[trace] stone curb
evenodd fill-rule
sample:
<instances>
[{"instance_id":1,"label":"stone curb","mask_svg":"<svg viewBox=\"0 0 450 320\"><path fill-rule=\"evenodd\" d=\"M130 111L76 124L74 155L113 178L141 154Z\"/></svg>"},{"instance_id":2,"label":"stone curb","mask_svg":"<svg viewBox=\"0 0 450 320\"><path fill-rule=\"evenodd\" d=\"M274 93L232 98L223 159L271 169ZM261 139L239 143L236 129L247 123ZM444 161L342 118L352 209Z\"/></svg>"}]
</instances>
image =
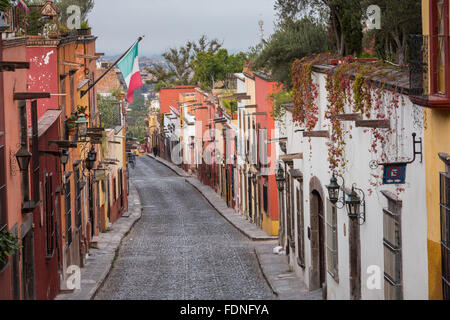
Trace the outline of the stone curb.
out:
<instances>
[{"instance_id":1,"label":"stone curb","mask_svg":"<svg viewBox=\"0 0 450 320\"><path fill-rule=\"evenodd\" d=\"M254 247L254 252L260 269L262 274L264 278L274 295L279 296L279 294L275 289L271 281L270 281L266 271L264 267L263 266L260 256L257 249L255 248Z\"/></svg>"},{"instance_id":2,"label":"stone curb","mask_svg":"<svg viewBox=\"0 0 450 320\"><path fill-rule=\"evenodd\" d=\"M184 172L181 168L179 168L174 165L167 163L161 159L160 159L148 154L149 157L155 160L164 165L170 169L178 175L186 178L185 181L195 188L212 207L226 220L233 226L249 239L253 241L268 241L277 240L278 238L274 236L253 236L247 231L242 228L238 225L225 213L219 208L218 208L216 204L207 194L191 181L188 179L193 179L196 183L197 181L200 183L197 178Z\"/></svg>"},{"instance_id":3,"label":"stone curb","mask_svg":"<svg viewBox=\"0 0 450 320\"><path fill-rule=\"evenodd\" d=\"M124 221L120 226L124 229L114 232L114 230L107 234L99 234L99 243L103 241L104 246L108 248L111 252L101 255L98 259L103 259L107 261L101 261L101 266L106 268L97 279L91 279L95 281L95 283L89 291L85 293L76 291L71 293L60 293L54 300L92 300L101 288L111 271L117 250L119 249L125 236L129 233L142 216L142 207L139 194L132 180L130 180L130 194L132 201L129 201L129 212L131 213L129 217L120 217L112 226L118 226L118 223ZM91 264L81 269L81 274L82 278L88 267L94 268L99 265ZM116 243L112 239L108 241L106 238L116 238L116 242L118 236L121 240Z\"/></svg>"}]
</instances>

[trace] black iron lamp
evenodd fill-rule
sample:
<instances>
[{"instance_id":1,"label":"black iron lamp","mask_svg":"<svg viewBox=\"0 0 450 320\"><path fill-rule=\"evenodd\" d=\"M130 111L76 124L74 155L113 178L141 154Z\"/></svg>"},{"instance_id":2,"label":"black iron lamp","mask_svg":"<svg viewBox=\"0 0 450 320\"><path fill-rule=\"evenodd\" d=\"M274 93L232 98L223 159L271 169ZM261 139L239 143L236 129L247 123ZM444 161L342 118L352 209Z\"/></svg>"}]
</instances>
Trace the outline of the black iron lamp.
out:
<instances>
[{"instance_id":1,"label":"black iron lamp","mask_svg":"<svg viewBox=\"0 0 450 320\"><path fill-rule=\"evenodd\" d=\"M334 170L332 176L330 180L330 184L326 186L328 190L329 199L331 203L340 209L341 209L345 206L345 202L344 198L345 194L345 182L343 178L341 176L342 182L341 186L338 182L335 171ZM340 191L341 190L343 191L343 195L341 198L339 197Z\"/></svg>"},{"instance_id":2,"label":"black iron lamp","mask_svg":"<svg viewBox=\"0 0 450 320\"><path fill-rule=\"evenodd\" d=\"M348 215L350 219L357 219L362 220L362 225L365 221L365 195L362 189L357 188L355 184L353 184L352 188L350 193L348 193L345 203L347 207ZM359 196L357 192L361 194L362 198Z\"/></svg>"},{"instance_id":3,"label":"black iron lamp","mask_svg":"<svg viewBox=\"0 0 450 320\"><path fill-rule=\"evenodd\" d=\"M88 155L85 161L86 161L86 167L88 170L88 171L92 170L96 160L97 154L97 153L93 147L89 152Z\"/></svg>"},{"instance_id":4,"label":"black iron lamp","mask_svg":"<svg viewBox=\"0 0 450 320\"><path fill-rule=\"evenodd\" d=\"M335 204L338 202L339 198L339 194L340 188L341 188L337 182L337 179L334 172L330 180L330 184L326 186L328 190L329 195L329 199L331 203Z\"/></svg>"},{"instance_id":5,"label":"black iron lamp","mask_svg":"<svg viewBox=\"0 0 450 320\"><path fill-rule=\"evenodd\" d=\"M278 188L280 192L284 190L285 178L285 173L283 168L281 164L282 163L280 163L276 173L276 180L278 187Z\"/></svg>"},{"instance_id":6,"label":"black iron lamp","mask_svg":"<svg viewBox=\"0 0 450 320\"><path fill-rule=\"evenodd\" d=\"M15 154L18 164L19 168L21 172L26 172L28 169L29 165L32 155L26 148L22 146L19 151Z\"/></svg>"}]
</instances>

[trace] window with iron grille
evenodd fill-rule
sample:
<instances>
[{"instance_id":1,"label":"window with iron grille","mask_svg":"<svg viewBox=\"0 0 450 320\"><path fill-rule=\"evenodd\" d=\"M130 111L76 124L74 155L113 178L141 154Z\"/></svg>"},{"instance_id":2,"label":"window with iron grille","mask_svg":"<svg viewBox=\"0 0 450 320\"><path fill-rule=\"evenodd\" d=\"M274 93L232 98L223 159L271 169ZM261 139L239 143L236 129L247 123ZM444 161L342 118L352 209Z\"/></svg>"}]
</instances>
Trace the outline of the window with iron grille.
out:
<instances>
[{"instance_id":1,"label":"window with iron grille","mask_svg":"<svg viewBox=\"0 0 450 320\"><path fill-rule=\"evenodd\" d=\"M403 300L402 275L402 256L401 233L401 205L397 202L391 199L388 199L388 208L383 210L383 230L384 238L383 236L384 252L384 282L385 300Z\"/></svg>"},{"instance_id":2,"label":"window with iron grille","mask_svg":"<svg viewBox=\"0 0 450 320\"><path fill-rule=\"evenodd\" d=\"M71 189L70 180L69 178L65 184L65 217L66 233L66 237L67 245L70 245L72 242L72 222L71 201Z\"/></svg>"},{"instance_id":3,"label":"window with iron grille","mask_svg":"<svg viewBox=\"0 0 450 320\"><path fill-rule=\"evenodd\" d=\"M55 247L55 210L54 205L53 182L53 174L46 174L45 183L45 202L46 224L46 238L47 256L49 257L53 256Z\"/></svg>"},{"instance_id":4,"label":"window with iron grille","mask_svg":"<svg viewBox=\"0 0 450 320\"><path fill-rule=\"evenodd\" d=\"M328 198L327 205L326 228L327 228L326 233L327 266L327 270L330 275L338 282L338 248L337 225L337 210L336 206L331 203Z\"/></svg>"},{"instance_id":5,"label":"window with iron grille","mask_svg":"<svg viewBox=\"0 0 450 320\"><path fill-rule=\"evenodd\" d=\"M82 224L82 208L81 195L82 197L81 186L82 182L80 176L80 169L81 168L78 167L74 168L75 189L75 194L76 214L76 226L79 230Z\"/></svg>"},{"instance_id":6,"label":"window with iron grille","mask_svg":"<svg viewBox=\"0 0 450 320\"><path fill-rule=\"evenodd\" d=\"M445 173L440 173L440 200L441 222L441 243L442 265L442 274L443 296L444 300L450 300L450 172Z\"/></svg>"}]
</instances>

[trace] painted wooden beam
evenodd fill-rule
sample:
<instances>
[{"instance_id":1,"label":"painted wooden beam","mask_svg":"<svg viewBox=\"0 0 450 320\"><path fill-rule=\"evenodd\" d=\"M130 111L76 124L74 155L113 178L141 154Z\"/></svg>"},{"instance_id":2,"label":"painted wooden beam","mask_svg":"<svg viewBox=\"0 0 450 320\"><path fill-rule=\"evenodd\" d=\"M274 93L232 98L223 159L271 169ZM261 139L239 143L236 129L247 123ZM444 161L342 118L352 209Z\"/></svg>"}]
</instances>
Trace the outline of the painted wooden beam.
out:
<instances>
[{"instance_id":1,"label":"painted wooden beam","mask_svg":"<svg viewBox=\"0 0 450 320\"><path fill-rule=\"evenodd\" d=\"M29 69L30 65L30 63L28 62L22 62L4 61L0 61L0 72L7 71L14 71L17 69Z\"/></svg>"},{"instance_id":2,"label":"painted wooden beam","mask_svg":"<svg viewBox=\"0 0 450 320\"><path fill-rule=\"evenodd\" d=\"M100 56L96 56L80 54L75 54L76 57L90 60L96 60L100 58Z\"/></svg>"},{"instance_id":3,"label":"painted wooden beam","mask_svg":"<svg viewBox=\"0 0 450 320\"><path fill-rule=\"evenodd\" d=\"M384 128L389 129L390 127L390 121L389 119L386 119L382 120L360 120L355 122L356 127L376 128Z\"/></svg>"},{"instance_id":4,"label":"painted wooden beam","mask_svg":"<svg viewBox=\"0 0 450 320\"><path fill-rule=\"evenodd\" d=\"M41 99L50 98L51 96L52 95L48 92L14 92L14 100L28 100Z\"/></svg>"},{"instance_id":5,"label":"painted wooden beam","mask_svg":"<svg viewBox=\"0 0 450 320\"><path fill-rule=\"evenodd\" d=\"M327 130L323 130L319 131L307 131L303 132L303 136L306 137L316 137L325 138L329 138L329 131Z\"/></svg>"},{"instance_id":6,"label":"painted wooden beam","mask_svg":"<svg viewBox=\"0 0 450 320\"><path fill-rule=\"evenodd\" d=\"M59 64L60 64L73 67L80 67L85 65L81 63L72 62L61 60L60 59Z\"/></svg>"},{"instance_id":7,"label":"painted wooden beam","mask_svg":"<svg viewBox=\"0 0 450 320\"><path fill-rule=\"evenodd\" d=\"M360 113L354 113L350 114L344 114L334 115L330 118L333 120L348 121L355 121L362 120L362 114Z\"/></svg>"},{"instance_id":8,"label":"painted wooden beam","mask_svg":"<svg viewBox=\"0 0 450 320\"><path fill-rule=\"evenodd\" d=\"M298 154L294 154L284 155L280 156L280 160L285 161L291 161L295 159L303 159L303 153L296 153Z\"/></svg>"}]
</instances>

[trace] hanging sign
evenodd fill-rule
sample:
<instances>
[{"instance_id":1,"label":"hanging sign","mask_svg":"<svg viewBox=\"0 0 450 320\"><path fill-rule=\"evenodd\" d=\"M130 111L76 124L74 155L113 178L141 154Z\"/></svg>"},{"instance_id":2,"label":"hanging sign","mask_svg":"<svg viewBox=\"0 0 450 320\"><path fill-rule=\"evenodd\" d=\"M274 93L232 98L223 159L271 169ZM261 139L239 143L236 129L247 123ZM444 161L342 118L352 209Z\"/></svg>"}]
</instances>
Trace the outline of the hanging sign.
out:
<instances>
[{"instance_id":1,"label":"hanging sign","mask_svg":"<svg viewBox=\"0 0 450 320\"><path fill-rule=\"evenodd\" d=\"M406 179L406 166L408 165L404 164L400 163L401 164L386 164L384 167L383 184L404 184Z\"/></svg>"}]
</instances>

